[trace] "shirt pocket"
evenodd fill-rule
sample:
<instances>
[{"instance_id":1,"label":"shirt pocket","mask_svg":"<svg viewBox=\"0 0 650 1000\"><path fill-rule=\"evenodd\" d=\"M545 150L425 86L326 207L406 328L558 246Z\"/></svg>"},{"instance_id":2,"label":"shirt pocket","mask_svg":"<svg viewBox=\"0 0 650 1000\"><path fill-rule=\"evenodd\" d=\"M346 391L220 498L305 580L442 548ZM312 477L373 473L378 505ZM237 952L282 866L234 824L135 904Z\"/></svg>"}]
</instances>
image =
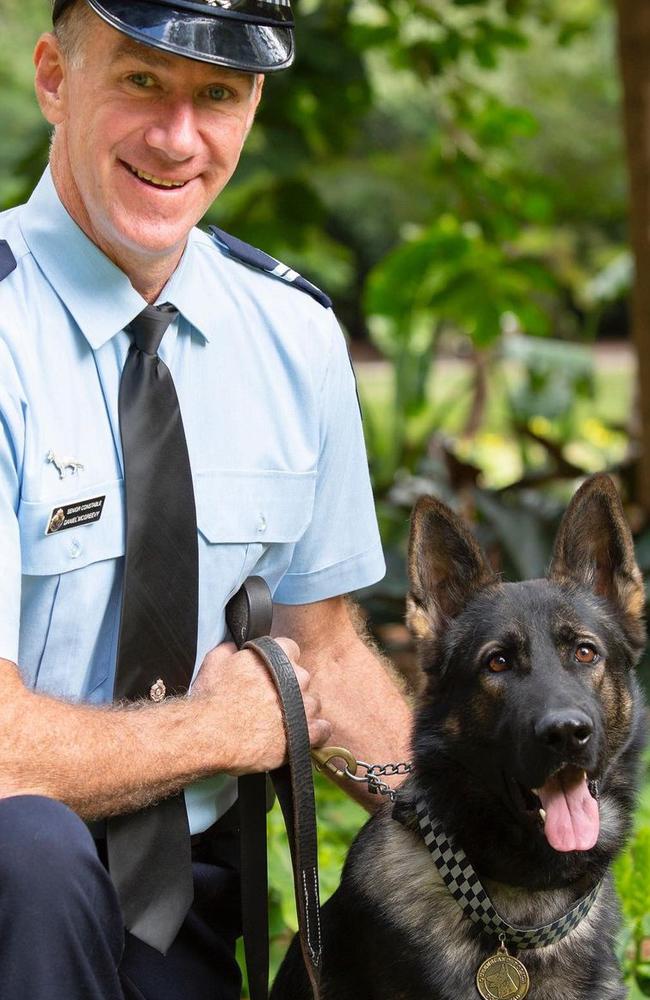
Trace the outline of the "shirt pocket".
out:
<instances>
[{"instance_id":1,"label":"shirt pocket","mask_svg":"<svg viewBox=\"0 0 650 1000\"><path fill-rule=\"evenodd\" d=\"M222 609L230 596L236 592L247 577L257 572L264 577L273 591L289 566L294 547L309 525L313 509L316 472L296 473L280 470L220 471L201 472L195 478L195 495L201 554L202 598L208 592L215 605ZM209 609L201 607L201 619L211 619ZM215 620L208 644L218 631L219 623Z\"/></svg>"},{"instance_id":2,"label":"shirt pocket","mask_svg":"<svg viewBox=\"0 0 650 1000\"><path fill-rule=\"evenodd\" d=\"M21 501L18 514L20 532L23 581L21 621L20 662L26 681L38 689L63 697L103 700L106 695L92 697L105 683L114 666L119 621L122 560L125 549L125 531L122 480L87 485L77 501L105 497L100 519L92 523L83 523L46 534L51 518L59 507L55 498L37 502ZM59 506L68 507L77 502L74 497Z\"/></svg>"}]
</instances>

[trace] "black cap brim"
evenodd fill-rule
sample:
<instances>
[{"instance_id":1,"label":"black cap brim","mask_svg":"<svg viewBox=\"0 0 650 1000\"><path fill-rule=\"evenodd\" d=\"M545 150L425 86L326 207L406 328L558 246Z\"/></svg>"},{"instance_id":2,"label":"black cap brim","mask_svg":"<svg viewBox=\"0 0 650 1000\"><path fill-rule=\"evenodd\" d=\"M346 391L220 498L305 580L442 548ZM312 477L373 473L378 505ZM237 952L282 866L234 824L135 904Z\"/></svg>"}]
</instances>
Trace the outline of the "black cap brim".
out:
<instances>
[{"instance_id":1,"label":"black cap brim","mask_svg":"<svg viewBox=\"0 0 650 1000\"><path fill-rule=\"evenodd\" d=\"M87 0L90 6L111 26L144 44L182 56L244 72L257 73L269 73L287 68L294 60L294 42L292 28L225 17L205 15L164 4L126 0Z\"/></svg>"}]
</instances>

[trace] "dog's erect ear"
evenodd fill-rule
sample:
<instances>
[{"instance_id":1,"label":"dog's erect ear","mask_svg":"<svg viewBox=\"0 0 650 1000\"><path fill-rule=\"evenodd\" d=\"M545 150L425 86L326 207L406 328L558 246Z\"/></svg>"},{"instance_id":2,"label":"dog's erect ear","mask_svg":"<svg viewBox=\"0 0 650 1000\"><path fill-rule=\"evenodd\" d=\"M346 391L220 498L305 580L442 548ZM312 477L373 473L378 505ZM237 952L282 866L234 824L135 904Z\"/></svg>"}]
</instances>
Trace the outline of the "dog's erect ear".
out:
<instances>
[{"instance_id":1,"label":"dog's erect ear","mask_svg":"<svg viewBox=\"0 0 650 1000\"><path fill-rule=\"evenodd\" d=\"M407 623L413 634L420 639L431 638L445 621L457 615L476 591L487 584L495 581L496 577L472 534L459 517L444 504L432 497L424 496L418 500L412 514L409 553L410 592L407 596Z\"/></svg>"},{"instance_id":2,"label":"dog's erect ear","mask_svg":"<svg viewBox=\"0 0 650 1000\"><path fill-rule=\"evenodd\" d=\"M564 516L556 540L549 578L561 582L569 580L576 581L612 601L625 616L628 624L643 643L642 621L645 603L643 579L636 562L632 537L616 487L609 475L599 474L587 480L575 494Z\"/></svg>"}]
</instances>

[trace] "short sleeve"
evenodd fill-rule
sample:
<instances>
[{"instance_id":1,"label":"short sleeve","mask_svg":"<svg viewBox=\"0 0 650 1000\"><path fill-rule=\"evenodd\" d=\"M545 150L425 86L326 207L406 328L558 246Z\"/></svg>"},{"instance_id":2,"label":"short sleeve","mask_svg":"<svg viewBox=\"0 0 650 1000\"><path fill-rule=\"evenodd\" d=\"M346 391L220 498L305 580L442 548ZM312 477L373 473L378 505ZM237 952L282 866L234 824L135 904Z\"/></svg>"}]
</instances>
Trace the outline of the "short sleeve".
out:
<instances>
[{"instance_id":1,"label":"short sleeve","mask_svg":"<svg viewBox=\"0 0 650 1000\"><path fill-rule=\"evenodd\" d=\"M310 603L354 591L378 581L384 576L385 568L369 474L355 380L344 337L332 312L328 310L328 321L331 325L331 346L320 397L320 445L313 513L309 526L295 548L290 566L275 593L274 598L278 603L295 604Z\"/></svg>"},{"instance_id":2,"label":"short sleeve","mask_svg":"<svg viewBox=\"0 0 650 1000\"><path fill-rule=\"evenodd\" d=\"M0 657L17 663L20 623L21 579L21 562L19 532L17 515L20 490L19 469L21 465L24 439L24 416L22 404L0 382ZM0 362L7 372L4 351L0 344Z\"/></svg>"}]
</instances>

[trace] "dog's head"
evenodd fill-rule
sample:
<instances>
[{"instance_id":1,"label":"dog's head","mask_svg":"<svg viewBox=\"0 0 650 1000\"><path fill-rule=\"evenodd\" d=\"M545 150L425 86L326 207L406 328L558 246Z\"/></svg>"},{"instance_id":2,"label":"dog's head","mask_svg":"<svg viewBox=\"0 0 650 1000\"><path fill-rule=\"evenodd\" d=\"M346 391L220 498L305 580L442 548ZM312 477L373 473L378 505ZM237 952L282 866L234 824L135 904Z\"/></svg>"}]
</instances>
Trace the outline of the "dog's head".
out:
<instances>
[{"instance_id":1,"label":"dog's head","mask_svg":"<svg viewBox=\"0 0 650 1000\"><path fill-rule=\"evenodd\" d=\"M414 509L410 543L410 591L407 602L409 625L417 641L420 662L429 679L415 732L415 762L421 774L438 766L438 756L452 762L458 773L471 775L472 787L481 788L535 837L543 837L556 852L588 851L597 843L600 826L596 783L605 783L613 763L625 750L636 722L630 674L641 653L645 639L643 582L635 560L632 540L615 487L609 477L600 474L587 481L574 496L560 527L548 577L520 583L502 583L491 569L470 531L448 507L431 497L423 497Z\"/></svg>"}]
</instances>

